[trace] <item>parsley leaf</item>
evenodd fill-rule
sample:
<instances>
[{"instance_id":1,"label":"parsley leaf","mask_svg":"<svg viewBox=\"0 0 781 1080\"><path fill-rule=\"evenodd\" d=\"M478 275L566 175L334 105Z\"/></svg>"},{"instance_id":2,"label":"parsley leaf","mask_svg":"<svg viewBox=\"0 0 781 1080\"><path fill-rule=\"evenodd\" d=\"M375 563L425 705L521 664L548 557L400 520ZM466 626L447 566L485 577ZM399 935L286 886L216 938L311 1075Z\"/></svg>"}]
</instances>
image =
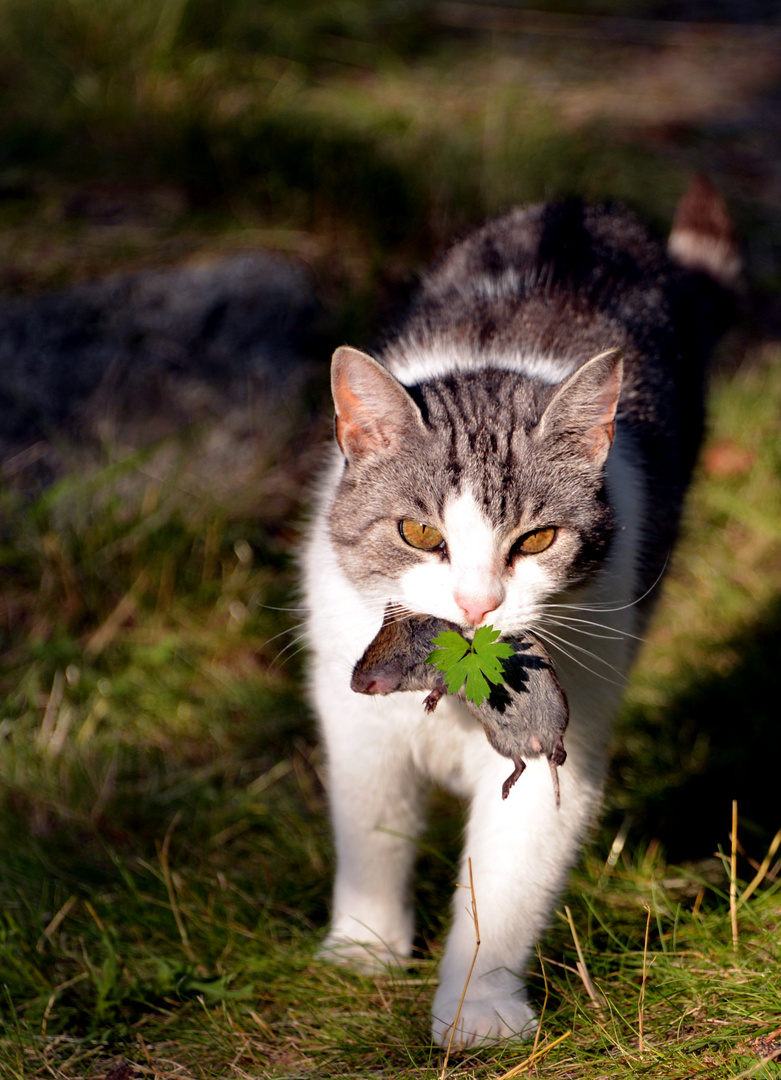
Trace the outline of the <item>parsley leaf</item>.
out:
<instances>
[{"instance_id":1,"label":"parsley leaf","mask_svg":"<svg viewBox=\"0 0 781 1080\"><path fill-rule=\"evenodd\" d=\"M513 648L508 644L496 641L501 632L495 631L491 625L478 628L471 643L456 631L444 631L431 640L436 649L425 660L443 673L448 693L457 693L463 686L466 697L479 706L490 693L490 683L501 684L505 681L503 659L513 655Z\"/></svg>"}]
</instances>

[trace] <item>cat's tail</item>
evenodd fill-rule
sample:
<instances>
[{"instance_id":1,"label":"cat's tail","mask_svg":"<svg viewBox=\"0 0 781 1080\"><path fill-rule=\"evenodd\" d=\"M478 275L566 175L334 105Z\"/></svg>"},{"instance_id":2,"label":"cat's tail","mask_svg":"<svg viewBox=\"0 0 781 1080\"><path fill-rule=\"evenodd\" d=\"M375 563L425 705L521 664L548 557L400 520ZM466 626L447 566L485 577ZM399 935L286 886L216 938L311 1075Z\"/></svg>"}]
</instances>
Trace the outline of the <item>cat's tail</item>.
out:
<instances>
[{"instance_id":1,"label":"cat's tail","mask_svg":"<svg viewBox=\"0 0 781 1080\"><path fill-rule=\"evenodd\" d=\"M668 252L673 261L691 270L703 272L731 292L738 289L742 271L742 264L735 230L724 200L705 176L700 174L695 177L678 205L668 241Z\"/></svg>"}]
</instances>

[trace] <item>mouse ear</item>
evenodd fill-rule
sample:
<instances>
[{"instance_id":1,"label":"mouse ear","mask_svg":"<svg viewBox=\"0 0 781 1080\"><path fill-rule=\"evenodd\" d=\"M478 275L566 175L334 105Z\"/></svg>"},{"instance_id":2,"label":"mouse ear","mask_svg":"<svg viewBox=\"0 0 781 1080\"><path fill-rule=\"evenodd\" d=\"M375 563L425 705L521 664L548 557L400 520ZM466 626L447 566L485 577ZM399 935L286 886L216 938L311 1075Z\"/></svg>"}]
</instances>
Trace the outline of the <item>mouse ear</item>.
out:
<instances>
[{"instance_id":1,"label":"mouse ear","mask_svg":"<svg viewBox=\"0 0 781 1080\"><path fill-rule=\"evenodd\" d=\"M389 371L370 356L353 348L344 346L337 349L332 360L331 385L336 411L336 437L342 451L349 462L394 452L407 440L423 434L425 430L420 411L404 387Z\"/></svg>"},{"instance_id":2,"label":"mouse ear","mask_svg":"<svg viewBox=\"0 0 781 1080\"><path fill-rule=\"evenodd\" d=\"M584 364L559 386L535 430L535 437L542 439L564 439L579 446L589 463L601 468L606 459L615 435L615 419L623 376L623 364L621 350L614 348L601 353Z\"/></svg>"}]
</instances>

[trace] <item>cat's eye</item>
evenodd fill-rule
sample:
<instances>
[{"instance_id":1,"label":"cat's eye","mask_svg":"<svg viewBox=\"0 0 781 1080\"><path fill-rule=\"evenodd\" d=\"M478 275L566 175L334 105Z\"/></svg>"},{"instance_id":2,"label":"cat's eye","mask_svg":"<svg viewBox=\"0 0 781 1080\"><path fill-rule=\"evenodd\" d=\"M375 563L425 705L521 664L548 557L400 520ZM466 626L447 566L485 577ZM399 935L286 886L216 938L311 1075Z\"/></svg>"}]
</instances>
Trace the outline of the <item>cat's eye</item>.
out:
<instances>
[{"instance_id":1,"label":"cat's eye","mask_svg":"<svg viewBox=\"0 0 781 1080\"><path fill-rule=\"evenodd\" d=\"M556 535L556 529L553 527L549 527L530 532L521 537L513 546L512 553L516 554L520 553L525 555L538 554L550 547Z\"/></svg>"},{"instance_id":2,"label":"cat's eye","mask_svg":"<svg viewBox=\"0 0 781 1080\"><path fill-rule=\"evenodd\" d=\"M399 522L399 530L402 537L410 546L418 549L431 551L440 548L444 545L444 539L440 531L430 525L410 519L404 519Z\"/></svg>"}]
</instances>

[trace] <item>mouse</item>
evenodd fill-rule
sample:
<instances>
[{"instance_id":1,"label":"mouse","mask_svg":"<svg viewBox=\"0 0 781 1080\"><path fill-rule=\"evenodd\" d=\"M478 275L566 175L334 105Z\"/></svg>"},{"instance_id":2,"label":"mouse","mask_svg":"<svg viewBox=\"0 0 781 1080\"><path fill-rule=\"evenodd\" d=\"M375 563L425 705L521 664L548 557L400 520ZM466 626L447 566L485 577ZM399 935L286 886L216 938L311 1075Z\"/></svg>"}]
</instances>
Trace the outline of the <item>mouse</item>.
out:
<instances>
[{"instance_id":1,"label":"mouse","mask_svg":"<svg viewBox=\"0 0 781 1080\"><path fill-rule=\"evenodd\" d=\"M506 799L525 768L524 758L547 757L551 768L556 805L561 805L558 769L567 760L563 738L569 719L568 702L547 650L536 635L527 630L505 638L515 651L503 661L505 683L491 686L490 695L479 705L458 693L471 713L481 724L492 747L500 754L512 760L515 769L502 784L502 798ZM458 626L443 619L421 615L400 616L388 606L381 628L354 667L350 687L358 693L383 695L406 690L430 690L424 701L425 710L431 713L447 690L443 673L425 661L433 650L432 639L444 630L461 631Z\"/></svg>"}]
</instances>

